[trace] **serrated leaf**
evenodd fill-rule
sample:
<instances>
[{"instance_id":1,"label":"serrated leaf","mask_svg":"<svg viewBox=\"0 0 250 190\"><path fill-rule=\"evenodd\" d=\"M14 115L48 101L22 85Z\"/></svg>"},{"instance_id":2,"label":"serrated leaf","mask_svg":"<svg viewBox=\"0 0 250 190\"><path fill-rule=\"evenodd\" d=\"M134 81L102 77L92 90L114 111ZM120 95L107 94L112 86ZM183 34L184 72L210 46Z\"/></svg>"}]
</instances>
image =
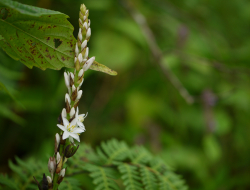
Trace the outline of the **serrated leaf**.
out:
<instances>
[{"instance_id":1,"label":"serrated leaf","mask_svg":"<svg viewBox=\"0 0 250 190\"><path fill-rule=\"evenodd\" d=\"M56 11L48 10L26 5L11 1L1 0L0 3L0 34L1 36L0 45L8 55L15 59L20 61L30 68L34 66L38 67L44 70L48 68L55 69L59 69L63 67L74 67L74 45L76 41L72 33L74 28L67 20L68 16L62 13Z\"/></svg>"}]
</instances>

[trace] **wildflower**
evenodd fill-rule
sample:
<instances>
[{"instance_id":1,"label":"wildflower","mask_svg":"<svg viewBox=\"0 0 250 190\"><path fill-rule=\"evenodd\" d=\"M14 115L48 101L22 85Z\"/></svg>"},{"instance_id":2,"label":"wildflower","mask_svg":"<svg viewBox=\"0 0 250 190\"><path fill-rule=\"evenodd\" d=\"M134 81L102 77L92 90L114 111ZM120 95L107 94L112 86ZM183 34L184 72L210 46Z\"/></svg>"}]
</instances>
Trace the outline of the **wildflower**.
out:
<instances>
[{"instance_id":1,"label":"wildflower","mask_svg":"<svg viewBox=\"0 0 250 190\"><path fill-rule=\"evenodd\" d=\"M77 120L77 122L76 122L79 127L85 131L86 130L84 124L82 123L87 116L87 113L86 115L84 114L78 115L79 113L79 109L77 106L76 116L75 117Z\"/></svg>"},{"instance_id":2,"label":"wildflower","mask_svg":"<svg viewBox=\"0 0 250 190\"><path fill-rule=\"evenodd\" d=\"M65 118L63 118L63 125L57 124L57 125L60 129L64 131L62 138L63 140L69 137L73 137L75 139L80 142L79 133L81 133L85 131L85 130L82 129L77 127L77 122L78 118L76 116L75 119L74 118L70 124L69 121Z\"/></svg>"}]
</instances>

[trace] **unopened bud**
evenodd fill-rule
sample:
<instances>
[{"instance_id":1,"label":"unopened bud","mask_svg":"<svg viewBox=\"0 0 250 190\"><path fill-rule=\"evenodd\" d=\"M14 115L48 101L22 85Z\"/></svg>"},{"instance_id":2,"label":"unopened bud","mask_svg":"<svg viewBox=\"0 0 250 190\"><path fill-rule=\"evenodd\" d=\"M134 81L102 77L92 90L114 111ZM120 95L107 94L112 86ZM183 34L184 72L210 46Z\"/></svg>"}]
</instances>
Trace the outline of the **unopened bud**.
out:
<instances>
[{"instance_id":1,"label":"unopened bud","mask_svg":"<svg viewBox=\"0 0 250 190\"><path fill-rule=\"evenodd\" d=\"M53 180L53 175L56 169L56 161L54 157L50 157L48 163L48 169L51 174Z\"/></svg>"},{"instance_id":2,"label":"unopened bud","mask_svg":"<svg viewBox=\"0 0 250 190\"><path fill-rule=\"evenodd\" d=\"M79 53L78 44L76 43L75 51L75 55L78 55Z\"/></svg>"},{"instance_id":3,"label":"unopened bud","mask_svg":"<svg viewBox=\"0 0 250 190\"><path fill-rule=\"evenodd\" d=\"M86 35L86 39L89 39L91 35L91 28L88 28Z\"/></svg>"},{"instance_id":4,"label":"unopened bud","mask_svg":"<svg viewBox=\"0 0 250 190\"><path fill-rule=\"evenodd\" d=\"M79 145L77 146L73 144L71 144L67 145L67 147L65 149L65 157L68 158L73 156L76 152L79 147Z\"/></svg>"},{"instance_id":5,"label":"unopened bud","mask_svg":"<svg viewBox=\"0 0 250 190\"><path fill-rule=\"evenodd\" d=\"M85 21L87 17L85 15L83 18L83 21Z\"/></svg>"},{"instance_id":6,"label":"unopened bud","mask_svg":"<svg viewBox=\"0 0 250 190\"><path fill-rule=\"evenodd\" d=\"M82 25L82 21L81 18L79 18L79 21Z\"/></svg>"},{"instance_id":7,"label":"unopened bud","mask_svg":"<svg viewBox=\"0 0 250 190\"><path fill-rule=\"evenodd\" d=\"M57 151L56 160L57 160L56 164L60 164L59 163L61 159L60 153L58 152Z\"/></svg>"},{"instance_id":8,"label":"unopened bud","mask_svg":"<svg viewBox=\"0 0 250 190\"><path fill-rule=\"evenodd\" d=\"M78 77L81 77L82 76L84 71L82 70L84 69L81 69L78 74Z\"/></svg>"},{"instance_id":9,"label":"unopened bud","mask_svg":"<svg viewBox=\"0 0 250 190\"><path fill-rule=\"evenodd\" d=\"M79 90L77 94L77 97L75 101L81 100L80 99L82 95L82 90Z\"/></svg>"},{"instance_id":10,"label":"unopened bud","mask_svg":"<svg viewBox=\"0 0 250 190\"><path fill-rule=\"evenodd\" d=\"M82 35L81 28L79 28L79 30L78 37L81 42L82 40Z\"/></svg>"},{"instance_id":11,"label":"unopened bud","mask_svg":"<svg viewBox=\"0 0 250 190\"><path fill-rule=\"evenodd\" d=\"M88 21L88 29L90 26L90 18Z\"/></svg>"},{"instance_id":12,"label":"unopened bud","mask_svg":"<svg viewBox=\"0 0 250 190\"><path fill-rule=\"evenodd\" d=\"M88 58L89 50L88 46L87 48L86 46L85 56L84 54L84 59Z\"/></svg>"},{"instance_id":13,"label":"unopened bud","mask_svg":"<svg viewBox=\"0 0 250 190\"><path fill-rule=\"evenodd\" d=\"M65 168L61 170L59 174L59 177L57 182L59 185L62 181L65 175L66 170L65 169Z\"/></svg>"},{"instance_id":14,"label":"unopened bud","mask_svg":"<svg viewBox=\"0 0 250 190\"><path fill-rule=\"evenodd\" d=\"M95 61L95 57L90 57L92 58L88 59L86 63L84 64L83 69L85 71L87 71L93 63Z\"/></svg>"},{"instance_id":15,"label":"unopened bud","mask_svg":"<svg viewBox=\"0 0 250 190\"><path fill-rule=\"evenodd\" d=\"M77 57L74 58L74 63L78 62L77 61Z\"/></svg>"},{"instance_id":16,"label":"unopened bud","mask_svg":"<svg viewBox=\"0 0 250 190\"><path fill-rule=\"evenodd\" d=\"M82 54L81 52L78 56L78 59L81 64L83 60Z\"/></svg>"},{"instance_id":17,"label":"unopened bud","mask_svg":"<svg viewBox=\"0 0 250 190\"><path fill-rule=\"evenodd\" d=\"M67 116L66 109L64 107L61 114L62 118L66 118Z\"/></svg>"},{"instance_id":18,"label":"unopened bud","mask_svg":"<svg viewBox=\"0 0 250 190\"><path fill-rule=\"evenodd\" d=\"M50 176L47 176L47 180L50 185L52 182L52 180Z\"/></svg>"},{"instance_id":19,"label":"unopened bud","mask_svg":"<svg viewBox=\"0 0 250 190\"><path fill-rule=\"evenodd\" d=\"M65 96L65 101L67 104L67 101L70 105L71 100L70 102L70 97L68 93L66 93Z\"/></svg>"},{"instance_id":20,"label":"unopened bud","mask_svg":"<svg viewBox=\"0 0 250 190\"><path fill-rule=\"evenodd\" d=\"M58 149L60 142L61 137L60 136L58 133L56 133L55 138L55 150L53 151L57 152L58 150Z\"/></svg>"},{"instance_id":21,"label":"unopened bud","mask_svg":"<svg viewBox=\"0 0 250 190\"><path fill-rule=\"evenodd\" d=\"M87 32L88 26L87 22L86 21L85 23L84 21L83 26L86 30Z\"/></svg>"},{"instance_id":22,"label":"unopened bud","mask_svg":"<svg viewBox=\"0 0 250 190\"><path fill-rule=\"evenodd\" d=\"M71 108L70 114L70 118L72 118L75 114L75 108L73 108L75 107Z\"/></svg>"},{"instance_id":23,"label":"unopened bud","mask_svg":"<svg viewBox=\"0 0 250 190\"><path fill-rule=\"evenodd\" d=\"M65 83L66 87L69 87L69 77L67 73L65 72L64 71L64 75Z\"/></svg>"},{"instance_id":24,"label":"unopened bud","mask_svg":"<svg viewBox=\"0 0 250 190\"><path fill-rule=\"evenodd\" d=\"M84 40L81 45L81 52L87 45L87 40Z\"/></svg>"}]
</instances>

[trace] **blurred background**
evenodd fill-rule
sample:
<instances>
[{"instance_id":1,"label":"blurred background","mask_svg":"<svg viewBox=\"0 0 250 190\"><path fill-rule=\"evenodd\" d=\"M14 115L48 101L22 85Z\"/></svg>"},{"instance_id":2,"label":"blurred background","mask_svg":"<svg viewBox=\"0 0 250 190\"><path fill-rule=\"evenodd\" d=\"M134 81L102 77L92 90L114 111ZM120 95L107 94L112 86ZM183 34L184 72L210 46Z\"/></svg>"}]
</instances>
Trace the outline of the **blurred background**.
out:
<instances>
[{"instance_id":1,"label":"blurred background","mask_svg":"<svg viewBox=\"0 0 250 190\"><path fill-rule=\"evenodd\" d=\"M80 4L84 3L90 11L90 15L92 36L89 42L90 56L96 56L97 61L117 71L118 75L114 77L99 72L91 71L86 72L82 88L83 92L83 97L79 106L81 111L88 114L85 123L87 131L81 135L81 140L94 146L107 139L114 138L126 141L129 145L142 144L155 154L160 156L176 169L176 173L182 175L191 189L213 190L250 189L250 56L250 40L249 36L250 24L250 2L245 0L239 1L229 0L225 2L212 0L191 0L185 1L163 0L24 0L19 0L21 3L59 11L69 15L69 20L75 28L74 36L78 34L78 13ZM60 130L56 127L58 117L64 105L64 95L66 91L63 76L64 68L60 71L50 70L43 71L37 68L29 69L21 63L13 60L0 50L0 80L14 96L16 100L0 90L0 172L10 172L8 165L8 159L14 160L15 155L23 159L32 156L47 163L47 156L53 152L54 134Z\"/></svg>"}]
</instances>

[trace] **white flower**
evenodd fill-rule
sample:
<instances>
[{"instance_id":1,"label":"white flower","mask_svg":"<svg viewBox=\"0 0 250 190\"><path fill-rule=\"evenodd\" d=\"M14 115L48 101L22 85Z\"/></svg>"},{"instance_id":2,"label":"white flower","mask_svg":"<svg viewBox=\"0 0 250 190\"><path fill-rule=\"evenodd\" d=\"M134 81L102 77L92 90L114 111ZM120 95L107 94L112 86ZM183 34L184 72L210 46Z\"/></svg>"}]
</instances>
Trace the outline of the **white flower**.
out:
<instances>
[{"instance_id":1,"label":"white flower","mask_svg":"<svg viewBox=\"0 0 250 190\"><path fill-rule=\"evenodd\" d=\"M82 129L77 127L77 117L75 117L75 120L74 118L70 124L69 121L65 118L63 118L63 125L57 124L57 125L60 129L64 131L63 136L62 138L65 139L69 137L73 137L75 139L80 142L79 133L81 133L85 131L85 130Z\"/></svg>"},{"instance_id":2,"label":"white flower","mask_svg":"<svg viewBox=\"0 0 250 190\"><path fill-rule=\"evenodd\" d=\"M82 123L87 116L87 114L85 115L86 114L77 115L79 114L79 110L77 106L76 116L75 114L75 119L77 119L77 122L76 122L79 127L85 131L86 130L84 124Z\"/></svg>"}]
</instances>

